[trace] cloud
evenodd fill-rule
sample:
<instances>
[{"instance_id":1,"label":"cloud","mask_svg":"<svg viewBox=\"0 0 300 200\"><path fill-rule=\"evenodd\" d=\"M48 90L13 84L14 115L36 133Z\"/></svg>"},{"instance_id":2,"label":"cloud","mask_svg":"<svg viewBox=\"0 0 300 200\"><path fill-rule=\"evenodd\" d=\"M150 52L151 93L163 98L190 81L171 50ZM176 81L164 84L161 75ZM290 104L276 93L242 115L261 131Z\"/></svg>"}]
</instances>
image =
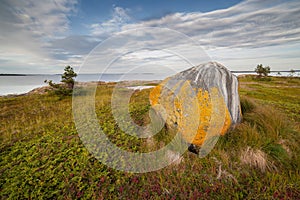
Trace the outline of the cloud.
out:
<instances>
[{"instance_id":1,"label":"cloud","mask_svg":"<svg viewBox=\"0 0 300 200\"><path fill-rule=\"evenodd\" d=\"M18 20L18 26L32 33L33 35L38 36L51 37L56 36L59 34L63 34L68 30L69 26L69 22L68 17L70 13L75 11L76 0L62 0L46 1L24 0L13 0L11 1L7 1L7 4L9 4L9 9L12 13L14 19Z\"/></svg>"},{"instance_id":2,"label":"cloud","mask_svg":"<svg viewBox=\"0 0 300 200\"><path fill-rule=\"evenodd\" d=\"M128 14L129 9L125 9L120 7L114 7L113 9L112 18L106 21L89 25L89 27L93 36L103 36L103 35L107 36L110 34L121 30L121 27L130 22L131 18Z\"/></svg>"},{"instance_id":3,"label":"cloud","mask_svg":"<svg viewBox=\"0 0 300 200\"><path fill-rule=\"evenodd\" d=\"M58 59L67 59L70 57L81 57L88 54L99 42L95 40L89 36L85 35L69 35L71 36L66 36L66 37L53 40L49 43L48 50L53 56L53 58Z\"/></svg>"},{"instance_id":4,"label":"cloud","mask_svg":"<svg viewBox=\"0 0 300 200\"><path fill-rule=\"evenodd\" d=\"M133 29L113 34L112 36L105 40L96 48L93 51L85 61L84 66L81 70L85 73L97 72L114 73L124 73L132 69L139 68L143 66L148 66L151 71L158 74L166 71L166 67L175 71L180 71L185 68L193 66L197 64L209 61L208 57L200 46L195 43L198 43L183 34L170 29L150 27L151 28ZM154 70L158 68L161 70Z\"/></svg>"},{"instance_id":5,"label":"cloud","mask_svg":"<svg viewBox=\"0 0 300 200\"><path fill-rule=\"evenodd\" d=\"M220 10L204 13L197 12L191 13L176 13L168 15L159 19L145 21L135 24L124 25L123 30L146 27L165 27L179 31L199 41L202 45L213 48L220 47L226 47L230 48L235 47L243 47L254 48L272 45L276 45L285 44L289 42L300 41L300 1L278 1L268 0L264 1L248 0L227 9Z\"/></svg>"},{"instance_id":6,"label":"cloud","mask_svg":"<svg viewBox=\"0 0 300 200\"><path fill-rule=\"evenodd\" d=\"M263 1L255 0L248 0L227 9L220 10L204 13L197 12L189 13L176 13L167 15L161 18L144 21L137 23L125 24L122 28L123 31L148 27L156 27L169 28L185 34L199 43L212 59L223 63L231 69L237 70L246 69L251 69L258 64L258 61L272 66L272 69L286 69L300 62L299 56L300 36L300 1L267 0ZM197 56L197 52L189 51L184 45L184 39L181 43L175 38L160 33L157 37L153 38L153 41L149 42L150 46L159 44L163 47L175 45L179 48L185 48L188 56L194 60Z\"/></svg>"},{"instance_id":7,"label":"cloud","mask_svg":"<svg viewBox=\"0 0 300 200\"><path fill-rule=\"evenodd\" d=\"M69 28L69 17L71 13L76 11L75 9L76 1L72 0L39 1L31 0L5 0L1 2L0 11L0 44L1 42L0 51L0 58L4 57L12 62L8 62L11 66L16 68L16 72L25 68L26 64L30 66L33 63L51 64L47 61L52 57L47 50L48 41L67 35Z\"/></svg>"},{"instance_id":8,"label":"cloud","mask_svg":"<svg viewBox=\"0 0 300 200\"><path fill-rule=\"evenodd\" d=\"M151 62L158 65L171 67L179 71L189 67L176 52L196 64L208 60L204 51L195 51L191 46L201 46L212 59L219 61L235 70L253 68L258 60L278 69L294 63L300 63L299 49L300 45L300 0L246 0L229 8L204 13L198 12L174 13L159 18L146 20L138 22L131 18L129 9L114 6L110 18L104 21L87 25L87 35L78 35L70 30L70 16L77 13L76 0L37 1L33 0L3 0L0 9L0 62L1 70L13 73L25 73L31 70L35 73L45 73L60 72L61 66L68 65L81 65L85 56L100 42L105 46L105 51L95 51L101 58L91 58L89 62L95 64L95 69L104 63L118 57L118 62L113 72L124 72L128 66L151 66ZM112 36L118 36L116 40L109 43L102 43ZM152 31L143 31L146 27L159 28ZM134 52L130 52L135 45L142 48ZM134 30L134 34L123 34ZM166 27L172 30L166 32Z\"/></svg>"},{"instance_id":9,"label":"cloud","mask_svg":"<svg viewBox=\"0 0 300 200\"><path fill-rule=\"evenodd\" d=\"M205 52L190 47L194 45L200 45L212 59L222 62L231 69L237 70L246 69L251 69L255 66L258 59L262 62L268 64L277 69L299 62L298 53L294 51L300 46L298 45L292 47L288 44L299 43L300 39L300 1L295 1L267 0L263 1L253 0L248 0L227 9L219 10L203 13L198 12L186 13L178 13L170 14L158 19L154 19L143 21L136 23L130 23L124 19L131 19L123 9L124 17L114 17L120 15L115 13L109 21L95 25L93 35L98 37L105 36L120 36L107 46L107 51L103 52L98 52L98 58L94 60L95 65L94 69L99 68L99 63L106 63L118 57L118 61L114 66L110 66L110 70L116 72L124 72L128 66L134 67L145 65L149 66L158 64L162 67L167 66L179 71L191 66L183 59L190 60L192 64L198 64L208 60ZM165 55L161 50L169 50L172 52L179 52L181 57L175 54ZM287 52L280 51L283 47L286 49L292 49L293 53L292 59ZM128 52L135 46L139 46L147 49L135 50L138 52ZM153 31L147 31L148 27L157 28ZM185 36L179 35L182 33L187 35ZM171 32L165 29L169 28ZM285 59L289 56L289 60Z\"/></svg>"}]
</instances>

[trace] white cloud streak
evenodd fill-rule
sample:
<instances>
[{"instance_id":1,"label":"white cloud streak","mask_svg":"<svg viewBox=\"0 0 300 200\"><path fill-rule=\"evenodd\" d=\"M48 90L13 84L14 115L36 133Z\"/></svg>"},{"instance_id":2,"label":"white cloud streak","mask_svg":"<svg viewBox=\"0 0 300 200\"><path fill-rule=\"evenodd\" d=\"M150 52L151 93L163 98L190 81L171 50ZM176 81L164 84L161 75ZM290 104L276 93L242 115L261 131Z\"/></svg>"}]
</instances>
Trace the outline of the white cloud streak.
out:
<instances>
[{"instance_id":1,"label":"white cloud streak","mask_svg":"<svg viewBox=\"0 0 300 200\"><path fill-rule=\"evenodd\" d=\"M122 26L129 23L131 19L131 18L128 14L129 9L124 9L120 7L114 7L113 9L112 18L106 21L99 23L95 23L90 25L89 27L93 36L104 36L102 35L108 36L113 33L116 32L121 31Z\"/></svg>"},{"instance_id":2,"label":"white cloud streak","mask_svg":"<svg viewBox=\"0 0 300 200\"><path fill-rule=\"evenodd\" d=\"M33 0L6 0L1 2L0 11L0 44L0 57L1 69L5 70L9 67L10 72L16 73L33 72L39 72L49 68L49 65L54 66L52 65L59 63L55 60L51 60L52 56L46 47L49 45L49 41L56 38L65 36L69 29L69 22L68 17L71 13L76 11L75 8L76 1L72 0L37 1ZM46 65L45 69L42 68ZM7 61L3 63L5 59Z\"/></svg>"},{"instance_id":3,"label":"white cloud streak","mask_svg":"<svg viewBox=\"0 0 300 200\"><path fill-rule=\"evenodd\" d=\"M300 0L247 0L229 8L210 12L175 13L167 15L161 18L136 22L129 15L130 10L115 6L112 11L111 18L107 20L87 25L89 33L85 35L78 35L71 33L69 17L72 13L76 13L76 0L39 1L31 0L5 0L0 8L0 70L19 73L28 71L49 73L56 70L55 66L70 64L80 65L84 58L99 42L111 36L120 34L124 31L149 27L158 27L167 28L181 32L197 42L213 59L221 62L233 70L253 69L257 62L262 62L267 65L271 65L272 69L285 69L290 66L300 68ZM146 34L142 31L136 31L134 36L129 39L125 37L114 43L120 43L121 47L117 49L117 45L107 46L107 50L104 55L106 60L111 59L121 51L125 51L133 45L141 44L141 46L158 47L184 52L191 60L197 60L199 53L190 50L184 39L173 37L164 31L159 34ZM152 52L148 50L135 53L123 57L119 60L125 62L119 66L125 67L135 61L144 65L148 65L155 59L165 59L164 65L172 64L175 59L161 53L157 49Z\"/></svg>"},{"instance_id":4,"label":"white cloud streak","mask_svg":"<svg viewBox=\"0 0 300 200\"><path fill-rule=\"evenodd\" d=\"M123 26L123 30L145 27L165 27L179 31L199 41L202 45L213 48L220 47L244 47L255 48L264 46L285 44L289 42L300 41L300 1L278 1L268 0L262 1L252 0L248 0L227 9L213 11L206 13L177 13L166 16L160 19L156 19L142 22L137 24L131 24Z\"/></svg>"}]
</instances>

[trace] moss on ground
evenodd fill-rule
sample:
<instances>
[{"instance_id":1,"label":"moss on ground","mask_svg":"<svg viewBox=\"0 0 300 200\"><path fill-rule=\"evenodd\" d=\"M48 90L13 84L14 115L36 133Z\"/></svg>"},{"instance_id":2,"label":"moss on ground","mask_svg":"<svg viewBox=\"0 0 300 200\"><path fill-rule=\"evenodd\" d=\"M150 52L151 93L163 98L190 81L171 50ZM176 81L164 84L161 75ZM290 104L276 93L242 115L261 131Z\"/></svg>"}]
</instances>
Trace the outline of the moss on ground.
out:
<instances>
[{"instance_id":1,"label":"moss on ground","mask_svg":"<svg viewBox=\"0 0 300 200\"><path fill-rule=\"evenodd\" d=\"M72 117L72 99L68 98L61 100L54 96L48 95L32 95L6 98L0 97L0 150L0 195L2 199L19 199L23 198L34 199L80 199L144 199L198 199L202 198L223 199L300 199L300 158L300 127L300 78L272 78L268 80L260 80L250 77L240 78L240 93L244 120L236 129L221 137L212 152L206 157L201 159L189 152L184 153L182 163L175 165L171 165L158 171L141 174L136 174L117 171L107 167L94 158L86 149L78 136ZM145 152L149 148L144 140L126 134L118 128L111 113L110 99L114 84L103 84L98 86L96 97L96 113L103 129L110 139L125 150ZM148 111L150 107L148 97L150 89L135 92L130 101L130 114L136 123L142 125L149 123ZM167 129L163 128L154 138L151 150L157 149L170 140Z\"/></svg>"}]
</instances>

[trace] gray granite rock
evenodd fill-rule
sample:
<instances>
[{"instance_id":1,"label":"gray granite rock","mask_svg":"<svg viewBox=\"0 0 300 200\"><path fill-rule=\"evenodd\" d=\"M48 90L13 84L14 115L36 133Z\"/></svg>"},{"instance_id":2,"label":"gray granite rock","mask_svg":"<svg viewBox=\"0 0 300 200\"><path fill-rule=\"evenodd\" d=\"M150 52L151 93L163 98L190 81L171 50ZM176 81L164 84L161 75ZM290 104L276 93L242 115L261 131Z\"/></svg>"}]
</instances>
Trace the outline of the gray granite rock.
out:
<instances>
[{"instance_id":1,"label":"gray granite rock","mask_svg":"<svg viewBox=\"0 0 300 200\"><path fill-rule=\"evenodd\" d=\"M166 123L169 128L179 131L186 139L188 143L194 144L200 146L205 141L206 135L213 135L224 134L242 120L239 95L238 92L238 78L222 65L216 62L208 62L210 63L203 64L190 68L166 79L159 85L150 92L150 102L152 106L157 112L166 113Z\"/></svg>"}]
</instances>

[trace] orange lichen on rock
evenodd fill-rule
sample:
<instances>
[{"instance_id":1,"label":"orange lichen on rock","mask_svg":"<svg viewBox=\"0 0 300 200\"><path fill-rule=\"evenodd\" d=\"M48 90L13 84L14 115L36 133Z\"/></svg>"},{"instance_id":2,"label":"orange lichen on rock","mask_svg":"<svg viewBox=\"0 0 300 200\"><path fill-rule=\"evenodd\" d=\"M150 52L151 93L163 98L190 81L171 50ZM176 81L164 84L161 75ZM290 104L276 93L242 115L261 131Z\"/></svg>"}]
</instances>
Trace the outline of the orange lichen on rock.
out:
<instances>
[{"instance_id":1,"label":"orange lichen on rock","mask_svg":"<svg viewBox=\"0 0 300 200\"><path fill-rule=\"evenodd\" d=\"M196 96L199 115L195 114L193 115L198 117L199 123L196 135L189 132L191 131L189 127L182 128L183 132L182 133L187 142L194 144L198 146L202 145L205 140L212 136L223 135L227 132L230 127L231 123L231 119L230 114L227 107L226 107L224 99L220 93L217 88L210 88L210 92L203 89L199 89ZM195 121L194 116L186 120L190 120ZM195 108L193 112L197 112Z\"/></svg>"},{"instance_id":2,"label":"orange lichen on rock","mask_svg":"<svg viewBox=\"0 0 300 200\"><path fill-rule=\"evenodd\" d=\"M178 126L178 130L186 141L192 143L193 141L197 136L197 132L199 125L199 118L200 116L198 100L197 101L196 95L193 88L191 86L189 81L185 81L180 88L180 89L177 96L178 97L177 104L175 100L175 107L178 114L177 116Z\"/></svg>"},{"instance_id":3,"label":"orange lichen on rock","mask_svg":"<svg viewBox=\"0 0 300 200\"><path fill-rule=\"evenodd\" d=\"M242 118L240 106L240 102L238 92L238 79L224 66L216 62L208 62L183 71L166 79L151 92L149 97L153 110L159 114L158 116L164 116L164 120L160 120L165 122L171 133L180 133L185 141L198 146L208 147L215 137L226 134L230 128L241 122Z\"/></svg>"},{"instance_id":4,"label":"orange lichen on rock","mask_svg":"<svg viewBox=\"0 0 300 200\"><path fill-rule=\"evenodd\" d=\"M159 104L163 106L166 111L167 115L166 123L170 126L170 123L173 129L177 129L182 135L187 142L200 146L201 146L207 137L218 135L223 135L227 132L231 125L231 116L225 103L224 99L217 88L211 88L210 92L201 88L199 89L192 88L189 81L180 81L171 88L165 88L167 80L151 90L149 98L152 106ZM161 96L163 90L169 90L164 92L168 94L168 95ZM175 93L176 89L180 91L176 95Z\"/></svg>"},{"instance_id":5,"label":"orange lichen on rock","mask_svg":"<svg viewBox=\"0 0 300 200\"><path fill-rule=\"evenodd\" d=\"M220 134L223 135L228 131L231 125L231 119L230 112L229 112L227 107L226 106L225 113L225 119L223 127Z\"/></svg>"},{"instance_id":6,"label":"orange lichen on rock","mask_svg":"<svg viewBox=\"0 0 300 200\"><path fill-rule=\"evenodd\" d=\"M161 92L162 85L160 84L158 85L152 89L149 95L150 102L153 107L155 105L158 104L158 100Z\"/></svg>"},{"instance_id":7,"label":"orange lichen on rock","mask_svg":"<svg viewBox=\"0 0 300 200\"><path fill-rule=\"evenodd\" d=\"M190 143L197 145L201 145L204 141L209 125L210 127L210 122L212 110L212 103L209 94L210 93L206 90L199 89L197 94L197 98L200 110L199 120L199 124L196 136L194 138Z\"/></svg>"},{"instance_id":8,"label":"orange lichen on rock","mask_svg":"<svg viewBox=\"0 0 300 200\"><path fill-rule=\"evenodd\" d=\"M157 104L158 104L159 99L161 94L162 89L169 79L170 78L167 78L158 85L152 89L149 95L150 103L153 106Z\"/></svg>"}]
</instances>

